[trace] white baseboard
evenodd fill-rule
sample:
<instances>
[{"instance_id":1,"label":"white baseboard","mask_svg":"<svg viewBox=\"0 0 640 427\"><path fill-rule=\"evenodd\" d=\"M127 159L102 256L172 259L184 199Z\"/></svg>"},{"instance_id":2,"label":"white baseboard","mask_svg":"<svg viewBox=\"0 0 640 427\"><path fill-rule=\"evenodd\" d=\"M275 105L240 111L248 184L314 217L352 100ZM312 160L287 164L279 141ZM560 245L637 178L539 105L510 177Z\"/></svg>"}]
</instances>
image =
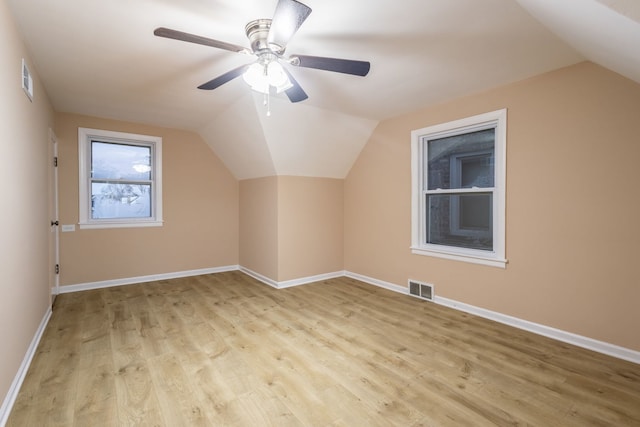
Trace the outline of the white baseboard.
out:
<instances>
[{"instance_id":1,"label":"white baseboard","mask_svg":"<svg viewBox=\"0 0 640 427\"><path fill-rule=\"evenodd\" d=\"M478 316L554 339L563 342L635 363L640 364L640 352L569 332L514 317L443 297L435 296L433 302L441 305ZM367 283L396 292L408 295L408 288L348 271L345 271L345 276Z\"/></svg>"},{"instance_id":2,"label":"white baseboard","mask_svg":"<svg viewBox=\"0 0 640 427\"><path fill-rule=\"evenodd\" d=\"M185 271L161 274L134 277L102 281L60 286L58 291L61 294L96 289L141 283L160 280L164 280L216 273L231 271L235 271L239 269L238 265L226 266Z\"/></svg>"},{"instance_id":3,"label":"white baseboard","mask_svg":"<svg viewBox=\"0 0 640 427\"><path fill-rule=\"evenodd\" d=\"M52 313L51 307L48 308L28 348L23 360L4 400L0 409L0 426L4 427L8 419L19 392L35 353Z\"/></svg>"},{"instance_id":4,"label":"white baseboard","mask_svg":"<svg viewBox=\"0 0 640 427\"><path fill-rule=\"evenodd\" d=\"M404 287L388 282L355 273L347 271L345 271L345 276L354 279L386 289L396 292L409 295L408 287Z\"/></svg>"},{"instance_id":5,"label":"white baseboard","mask_svg":"<svg viewBox=\"0 0 640 427\"><path fill-rule=\"evenodd\" d=\"M263 283L275 288L278 288L278 282L247 268L240 265L239 270L244 273Z\"/></svg>"},{"instance_id":6,"label":"white baseboard","mask_svg":"<svg viewBox=\"0 0 640 427\"><path fill-rule=\"evenodd\" d=\"M621 359L640 364L640 352L629 349L576 334L518 318L456 301L446 298L436 296L434 300L438 304L459 310L511 326L574 345Z\"/></svg>"},{"instance_id":7,"label":"white baseboard","mask_svg":"<svg viewBox=\"0 0 640 427\"><path fill-rule=\"evenodd\" d=\"M296 279L279 282L262 275L245 267L240 266L239 270L261 282L278 289L282 289L306 284L310 283L344 276L344 271L340 271Z\"/></svg>"},{"instance_id":8,"label":"white baseboard","mask_svg":"<svg viewBox=\"0 0 640 427\"><path fill-rule=\"evenodd\" d=\"M269 278L261 274L244 267L237 265L227 266L178 272L134 277L102 281L59 286L59 294L69 293L104 288L141 283L159 280L163 280L209 274L232 271L241 271L261 282L278 289L281 289L344 276L344 271L340 271L290 280L279 282Z\"/></svg>"},{"instance_id":9,"label":"white baseboard","mask_svg":"<svg viewBox=\"0 0 640 427\"><path fill-rule=\"evenodd\" d=\"M278 288L280 289L302 285L320 281L327 280L344 276L344 270L335 272L317 275L296 279L286 281L278 282Z\"/></svg>"}]
</instances>

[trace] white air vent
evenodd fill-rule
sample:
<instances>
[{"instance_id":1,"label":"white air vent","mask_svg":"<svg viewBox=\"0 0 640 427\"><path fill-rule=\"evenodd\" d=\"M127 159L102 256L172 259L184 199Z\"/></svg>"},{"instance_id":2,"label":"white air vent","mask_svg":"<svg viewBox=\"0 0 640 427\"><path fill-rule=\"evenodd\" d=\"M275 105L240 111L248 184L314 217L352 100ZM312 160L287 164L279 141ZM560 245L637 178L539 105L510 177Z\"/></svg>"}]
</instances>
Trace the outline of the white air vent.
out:
<instances>
[{"instance_id":1,"label":"white air vent","mask_svg":"<svg viewBox=\"0 0 640 427\"><path fill-rule=\"evenodd\" d=\"M409 294L413 296L419 297L427 300L432 301L434 297L434 286L431 284L424 283L412 280L408 280L409 288Z\"/></svg>"},{"instance_id":2,"label":"white air vent","mask_svg":"<svg viewBox=\"0 0 640 427\"><path fill-rule=\"evenodd\" d=\"M22 62L22 87L29 99L33 102L33 80L30 73L25 61L23 57Z\"/></svg>"}]
</instances>

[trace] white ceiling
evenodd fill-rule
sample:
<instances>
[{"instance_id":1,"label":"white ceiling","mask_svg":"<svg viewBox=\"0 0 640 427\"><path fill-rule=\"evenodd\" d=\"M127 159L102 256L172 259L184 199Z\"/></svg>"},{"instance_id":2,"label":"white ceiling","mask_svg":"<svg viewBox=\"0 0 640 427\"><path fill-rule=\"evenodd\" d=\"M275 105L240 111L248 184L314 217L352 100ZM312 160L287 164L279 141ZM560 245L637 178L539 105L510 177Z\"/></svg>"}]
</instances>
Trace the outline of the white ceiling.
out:
<instances>
[{"instance_id":1,"label":"white ceiling","mask_svg":"<svg viewBox=\"0 0 640 427\"><path fill-rule=\"evenodd\" d=\"M55 110L193 130L199 133L238 179L275 175L299 175L344 178L375 127L380 120L589 59L639 82L640 11L637 0L408 0L302 0L314 10L288 46L286 52L371 61L371 72L364 78L317 70L289 67L310 98L294 105L283 96L271 97L272 115L268 118L261 97L253 94L240 77L212 91L197 90L197 86L235 67L253 61L249 56L153 36L153 29L162 26L248 47L243 28L249 20L271 17L278 0L8 0Z\"/></svg>"}]
</instances>

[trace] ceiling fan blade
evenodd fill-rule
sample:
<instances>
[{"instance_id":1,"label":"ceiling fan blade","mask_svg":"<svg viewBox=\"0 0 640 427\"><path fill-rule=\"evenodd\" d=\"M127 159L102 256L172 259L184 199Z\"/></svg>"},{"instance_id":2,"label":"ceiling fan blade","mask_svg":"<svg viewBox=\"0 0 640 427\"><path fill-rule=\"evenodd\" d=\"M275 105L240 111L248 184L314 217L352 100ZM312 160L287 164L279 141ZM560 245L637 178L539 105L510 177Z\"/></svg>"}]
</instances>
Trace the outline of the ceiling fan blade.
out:
<instances>
[{"instance_id":1,"label":"ceiling fan blade","mask_svg":"<svg viewBox=\"0 0 640 427\"><path fill-rule=\"evenodd\" d=\"M285 91L285 93L291 102L294 103L300 102L306 100L308 96L293 76L287 69L283 67L284 72L285 72L293 86Z\"/></svg>"},{"instance_id":2,"label":"ceiling fan blade","mask_svg":"<svg viewBox=\"0 0 640 427\"><path fill-rule=\"evenodd\" d=\"M284 52L286 45L309 15L313 9L295 0L279 0L272 20L267 40L270 46L280 53Z\"/></svg>"},{"instance_id":3,"label":"ceiling fan blade","mask_svg":"<svg viewBox=\"0 0 640 427\"><path fill-rule=\"evenodd\" d=\"M218 87L243 74L246 70L251 64L247 64L229 71L199 86L198 85L198 89L208 90L212 90Z\"/></svg>"},{"instance_id":4,"label":"ceiling fan blade","mask_svg":"<svg viewBox=\"0 0 640 427\"><path fill-rule=\"evenodd\" d=\"M310 68L336 72L353 75L362 76L366 76L370 70L370 63L366 61L350 60L334 58L300 55L291 55L291 64L301 67Z\"/></svg>"},{"instance_id":5,"label":"ceiling fan blade","mask_svg":"<svg viewBox=\"0 0 640 427\"><path fill-rule=\"evenodd\" d=\"M161 37L199 44L235 52L248 52L248 49L244 48L244 47L216 40L183 32L162 27L160 27L154 30L154 35Z\"/></svg>"}]
</instances>

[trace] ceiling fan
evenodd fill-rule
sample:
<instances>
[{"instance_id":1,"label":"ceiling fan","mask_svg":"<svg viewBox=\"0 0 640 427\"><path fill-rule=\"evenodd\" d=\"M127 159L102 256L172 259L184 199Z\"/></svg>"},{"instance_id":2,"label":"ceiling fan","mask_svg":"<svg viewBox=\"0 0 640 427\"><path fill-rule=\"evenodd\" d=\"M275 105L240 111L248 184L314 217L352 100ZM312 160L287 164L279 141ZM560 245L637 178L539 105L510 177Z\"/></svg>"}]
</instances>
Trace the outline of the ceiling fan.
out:
<instances>
[{"instance_id":1,"label":"ceiling fan","mask_svg":"<svg viewBox=\"0 0 640 427\"><path fill-rule=\"evenodd\" d=\"M272 19L258 19L250 22L244 27L251 46L250 50L241 46L162 27L155 29L154 35L167 38L199 44L257 57L256 61L231 70L199 86L198 89L212 90L242 75L245 81L255 90L268 96L272 87L279 93L284 91L291 102L299 102L305 100L308 96L289 71L281 63L306 68L311 68L359 76L366 76L370 69L370 62L363 61L293 54L285 58L284 54L287 44L313 10L297 0L279 0Z\"/></svg>"}]
</instances>

